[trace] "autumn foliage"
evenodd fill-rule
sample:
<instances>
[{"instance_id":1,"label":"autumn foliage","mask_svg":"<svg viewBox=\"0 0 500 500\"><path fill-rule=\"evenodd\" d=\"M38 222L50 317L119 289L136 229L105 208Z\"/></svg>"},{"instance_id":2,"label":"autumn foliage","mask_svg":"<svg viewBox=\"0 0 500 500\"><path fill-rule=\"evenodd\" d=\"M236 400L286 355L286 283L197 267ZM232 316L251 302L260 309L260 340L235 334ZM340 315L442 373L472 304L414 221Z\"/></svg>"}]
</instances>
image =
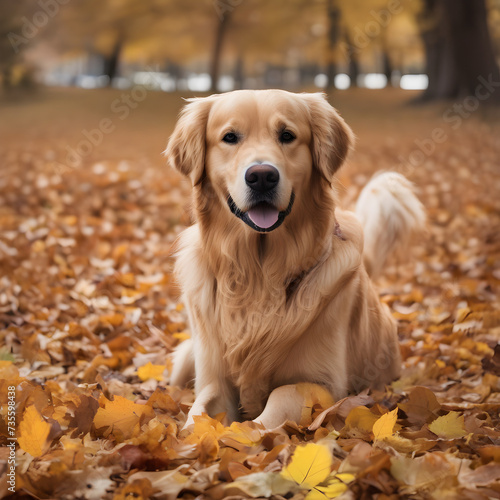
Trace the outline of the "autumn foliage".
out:
<instances>
[{"instance_id":1,"label":"autumn foliage","mask_svg":"<svg viewBox=\"0 0 500 500\"><path fill-rule=\"evenodd\" d=\"M448 498L483 499L500 497L500 313L498 295L500 284L500 191L498 135L483 125L461 128L419 167L405 173L415 182L429 215L429 232L415 243L410 263L391 266L380 283L381 298L400 322L400 337L404 366L402 376L384 391L364 392L332 403L316 385L307 387L302 422L267 430L247 421L224 427L221 415L196 417L193 430L181 430L193 398L192 389L169 387L170 351L189 336L185 313L172 278L171 248L178 232L189 223L185 210L189 194L176 175L152 164L146 167L125 161L90 162L86 168L59 171L52 157L13 147L0 151L5 171L0 181L0 323L0 386L2 446L7 443L7 387L16 386L17 498L99 499L248 498ZM412 151L412 142L362 143L339 182L341 196L349 205L373 171ZM0 448L0 496L8 495L4 465L9 450Z\"/></svg>"}]
</instances>

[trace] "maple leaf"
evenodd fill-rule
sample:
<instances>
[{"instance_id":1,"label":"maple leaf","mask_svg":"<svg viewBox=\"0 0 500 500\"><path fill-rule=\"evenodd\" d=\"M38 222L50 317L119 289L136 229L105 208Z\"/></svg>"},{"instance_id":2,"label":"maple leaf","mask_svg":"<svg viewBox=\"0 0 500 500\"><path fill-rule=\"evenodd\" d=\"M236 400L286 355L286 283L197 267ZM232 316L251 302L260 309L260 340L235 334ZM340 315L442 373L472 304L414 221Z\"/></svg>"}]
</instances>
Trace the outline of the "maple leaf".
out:
<instances>
[{"instance_id":1,"label":"maple leaf","mask_svg":"<svg viewBox=\"0 0 500 500\"><path fill-rule=\"evenodd\" d=\"M25 411L19 426L19 433L18 444L22 449L34 457L39 457L48 449L48 437L50 433L51 427L43 418L34 405L29 405Z\"/></svg>"},{"instance_id":2,"label":"maple leaf","mask_svg":"<svg viewBox=\"0 0 500 500\"><path fill-rule=\"evenodd\" d=\"M194 416L194 425L193 432L187 437L185 441L189 443L196 442L206 434L210 435L217 439L225 433L226 429L219 420L210 417L206 414L202 414L201 416Z\"/></svg>"},{"instance_id":3,"label":"maple leaf","mask_svg":"<svg viewBox=\"0 0 500 500\"><path fill-rule=\"evenodd\" d=\"M154 411L150 406L137 404L121 396L115 396L113 401L103 398L104 402L104 406L98 409L93 421L97 430L103 427L111 427L114 432L119 431L124 438L131 436L135 427L143 416L153 418L154 416Z\"/></svg>"},{"instance_id":4,"label":"maple leaf","mask_svg":"<svg viewBox=\"0 0 500 500\"><path fill-rule=\"evenodd\" d=\"M153 407L151 408L157 409L170 414L175 414L179 413L179 408L177 404L167 392L164 388L157 387L153 393L147 401L147 405Z\"/></svg>"}]
</instances>

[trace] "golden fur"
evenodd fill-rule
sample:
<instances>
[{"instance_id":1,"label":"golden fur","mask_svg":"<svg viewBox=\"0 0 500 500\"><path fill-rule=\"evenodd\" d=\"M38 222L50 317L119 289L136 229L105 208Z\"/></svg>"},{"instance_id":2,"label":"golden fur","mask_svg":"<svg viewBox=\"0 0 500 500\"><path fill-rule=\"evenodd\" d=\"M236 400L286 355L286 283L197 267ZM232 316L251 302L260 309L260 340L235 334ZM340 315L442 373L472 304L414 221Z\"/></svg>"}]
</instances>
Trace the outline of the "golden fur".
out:
<instances>
[{"instance_id":1,"label":"golden fur","mask_svg":"<svg viewBox=\"0 0 500 500\"><path fill-rule=\"evenodd\" d=\"M226 412L229 421L241 418L258 418L271 392L280 387L301 382L323 384L337 399L368 386L380 386L399 376L400 358L395 324L387 308L381 304L363 263L363 258L380 270L387 258L371 246L369 255L363 256L363 229L355 214L336 209L337 199L332 183L335 172L342 164L353 142L352 131L321 94L297 94L276 90L262 91L240 91L193 100L184 108L166 151L169 163L192 180L195 223L180 235L176 270L189 316L192 339L183 343L175 354L171 384L182 385L194 377L196 398L187 423L195 414ZM243 177L246 167L253 162L269 163L278 167L280 178L276 199L277 209L286 210L292 192L296 196L291 212L280 227L265 233L255 231L232 213L227 202L229 194L241 210L249 210ZM378 186L376 193L383 198L390 187L416 199L399 174L390 174L395 176ZM389 252L400 236L396 229L384 237L384 228L371 227L372 238L390 242L383 250ZM281 144L276 134L285 127L294 133L296 139L290 144ZM220 137L236 129L243 139L237 145L224 143ZM409 225L418 226L420 214L415 213ZM365 204L358 210L361 218L370 210Z\"/></svg>"}]
</instances>

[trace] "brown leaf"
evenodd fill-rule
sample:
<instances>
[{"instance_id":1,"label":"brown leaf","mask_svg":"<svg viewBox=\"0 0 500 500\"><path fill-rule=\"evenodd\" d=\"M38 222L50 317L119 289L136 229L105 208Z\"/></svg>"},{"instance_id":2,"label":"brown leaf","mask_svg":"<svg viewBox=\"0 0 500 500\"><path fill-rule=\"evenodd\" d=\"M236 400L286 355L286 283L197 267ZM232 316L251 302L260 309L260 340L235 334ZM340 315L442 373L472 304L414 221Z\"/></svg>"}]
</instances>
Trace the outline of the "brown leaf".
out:
<instances>
[{"instance_id":1,"label":"brown leaf","mask_svg":"<svg viewBox=\"0 0 500 500\"><path fill-rule=\"evenodd\" d=\"M70 424L71 427L76 427L80 433L85 434L89 432L91 428L93 421L95 415L99 407L99 403L95 398L84 395L79 395L80 403L77 407L75 411L74 416Z\"/></svg>"},{"instance_id":2,"label":"brown leaf","mask_svg":"<svg viewBox=\"0 0 500 500\"><path fill-rule=\"evenodd\" d=\"M398 405L406 414L410 423L415 424L423 424L436 417L441 407L433 392L426 388L418 386L411 390L408 397L408 402L397 403Z\"/></svg>"},{"instance_id":3,"label":"brown leaf","mask_svg":"<svg viewBox=\"0 0 500 500\"><path fill-rule=\"evenodd\" d=\"M500 343L495 346L494 351L494 356L486 358L482 360L482 366L484 370L494 374L500 377Z\"/></svg>"}]
</instances>

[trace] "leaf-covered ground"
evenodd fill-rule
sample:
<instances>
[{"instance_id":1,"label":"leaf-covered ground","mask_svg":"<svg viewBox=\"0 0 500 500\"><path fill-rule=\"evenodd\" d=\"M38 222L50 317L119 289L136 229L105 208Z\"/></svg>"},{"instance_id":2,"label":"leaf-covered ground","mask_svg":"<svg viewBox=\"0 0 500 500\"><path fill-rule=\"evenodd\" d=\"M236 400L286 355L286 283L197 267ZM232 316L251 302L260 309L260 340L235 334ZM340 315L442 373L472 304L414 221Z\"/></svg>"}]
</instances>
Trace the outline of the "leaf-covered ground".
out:
<instances>
[{"instance_id":1,"label":"leaf-covered ground","mask_svg":"<svg viewBox=\"0 0 500 500\"><path fill-rule=\"evenodd\" d=\"M225 427L216 419L198 418L193 432L180 431L193 398L192 390L169 387L169 352L190 335L172 276L171 248L177 234L190 222L187 210L190 188L164 167L160 153L181 104L180 95L148 95L123 121L110 110L110 104L120 93L64 91L2 105L0 160L0 403L0 496L8 496L8 387L15 386L17 457L15 498L94 499L249 498L350 498L477 499L500 498L500 347L500 137L500 130L491 113L466 119L454 131L442 117L446 107L416 109L402 105L407 96L395 92L338 94L338 106L359 135L357 151L340 176L340 195L349 206L372 173L382 168L397 168L413 180L428 211L429 232L416 241L411 254L388 270L379 284L382 297L398 320L404 365L402 377L383 392L365 392L331 404L312 387L302 423L268 431L248 422ZM64 166L68 151L106 116L117 126L78 165ZM416 155L416 141L428 138L435 127L442 127L448 138L427 155ZM406 160L419 157L422 161L411 168Z\"/></svg>"}]
</instances>

